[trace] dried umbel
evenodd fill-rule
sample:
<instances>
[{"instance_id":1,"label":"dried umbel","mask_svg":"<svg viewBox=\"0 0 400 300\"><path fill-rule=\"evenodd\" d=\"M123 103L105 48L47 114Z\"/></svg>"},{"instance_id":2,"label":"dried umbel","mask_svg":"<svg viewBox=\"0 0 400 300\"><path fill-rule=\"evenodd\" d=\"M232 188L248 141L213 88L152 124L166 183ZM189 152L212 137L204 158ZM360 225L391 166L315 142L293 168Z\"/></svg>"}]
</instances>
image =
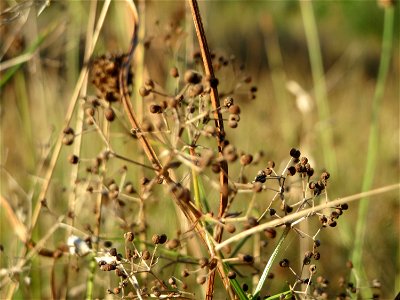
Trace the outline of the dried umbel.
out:
<instances>
[{"instance_id":1,"label":"dried umbel","mask_svg":"<svg viewBox=\"0 0 400 300\"><path fill-rule=\"evenodd\" d=\"M120 97L119 74L121 71L122 65L127 56L123 55L104 55L97 58L92 62L90 72L91 77L91 81L96 88L98 96L103 99L109 102L113 102L120 101ZM128 78L127 79L129 84L132 82L133 74L129 68Z\"/></svg>"}]
</instances>

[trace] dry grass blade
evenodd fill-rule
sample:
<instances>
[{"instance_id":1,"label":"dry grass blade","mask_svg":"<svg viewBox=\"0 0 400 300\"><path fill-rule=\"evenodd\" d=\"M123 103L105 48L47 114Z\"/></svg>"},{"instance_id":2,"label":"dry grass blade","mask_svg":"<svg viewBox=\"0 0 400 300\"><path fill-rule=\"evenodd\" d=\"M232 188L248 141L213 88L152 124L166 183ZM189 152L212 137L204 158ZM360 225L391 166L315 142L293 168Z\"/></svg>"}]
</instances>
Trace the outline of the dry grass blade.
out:
<instances>
[{"instance_id":1,"label":"dry grass blade","mask_svg":"<svg viewBox=\"0 0 400 300\"><path fill-rule=\"evenodd\" d=\"M260 232L268 228L275 227L284 224L289 223L295 220L322 210L326 208L330 208L345 203L353 201L358 200L364 197L369 197L383 193L389 192L400 188L400 183L391 185L376 189L366 192L353 195L338 199L307 209L298 212L257 226L242 232L228 239L221 243L216 246L216 250L220 250L233 242L238 241L257 232Z\"/></svg>"}]
</instances>

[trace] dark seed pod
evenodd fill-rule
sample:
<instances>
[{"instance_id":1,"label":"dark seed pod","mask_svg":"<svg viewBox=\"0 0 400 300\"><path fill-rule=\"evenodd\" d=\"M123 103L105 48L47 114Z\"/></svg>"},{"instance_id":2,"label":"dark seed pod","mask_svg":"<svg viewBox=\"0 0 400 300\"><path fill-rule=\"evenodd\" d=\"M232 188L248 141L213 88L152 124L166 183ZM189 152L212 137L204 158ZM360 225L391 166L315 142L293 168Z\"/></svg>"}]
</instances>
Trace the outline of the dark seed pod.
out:
<instances>
[{"instance_id":1,"label":"dark seed pod","mask_svg":"<svg viewBox=\"0 0 400 300\"><path fill-rule=\"evenodd\" d=\"M207 277L205 276L199 276L196 278L196 282L201 285L205 283L207 279Z\"/></svg>"},{"instance_id":2,"label":"dark seed pod","mask_svg":"<svg viewBox=\"0 0 400 300\"><path fill-rule=\"evenodd\" d=\"M290 156L294 157L292 158L298 159L300 157L301 153L300 151L294 148L293 147L290 151Z\"/></svg>"},{"instance_id":3,"label":"dark seed pod","mask_svg":"<svg viewBox=\"0 0 400 300\"><path fill-rule=\"evenodd\" d=\"M124 235L125 240L128 242L132 242L134 239L134 233L132 232L126 232Z\"/></svg>"},{"instance_id":4,"label":"dark seed pod","mask_svg":"<svg viewBox=\"0 0 400 300\"><path fill-rule=\"evenodd\" d=\"M169 72L171 76L175 78L179 77L179 72L177 68L176 67L172 67L170 70L170 72Z\"/></svg>"},{"instance_id":5,"label":"dark seed pod","mask_svg":"<svg viewBox=\"0 0 400 300\"><path fill-rule=\"evenodd\" d=\"M253 158L253 156L249 154L244 154L246 155L242 155L240 159L240 163L244 166L248 165L252 162Z\"/></svg>"},{"instance_id":6,"label":"dark seed pod","mask_svg":"<svg viewBox=\"0 0 400 300\"><path fill-rule=\"evenodd\" d=\"M236 114L230 114L228 120L228 122L239 122L240 120L240 115Z\"/></svg>"},{"instance_id":7,"label":"dark seed pod","mask_svg":"<svg viewBox=\"0 0 400 300\"><path fill-rule=\"evenodd\" d=\"M159 105L157 104L153 104L151 105L150 106L150 112L154 114L159 114L163 112L163 108Z\"/></svg>"},{"instance_id":8,"label":"dark seed pod","mask_svg":"<svg viewBox=\"0 0 400 300\"><path fill-rule=\"evenodd\" d=\"M259 224L256 218L252 217L248 217L247 221L250 226L250 227L254 227L258 225L259 225Z\"/></svg>"},{"instance_id":9,"label":"dark seed pod","mask_svg":"<svg viewBox=\"0 0 400 300\"><path fill-rule=\"evenodd\" d=\"M273 228L266 228L264 231L265 236L268 238L272 239L276 237L276 230Z\"/></svg>"},{"instance_id":10,"label":"dark seed pod","mask_svg":"<svg viewBox=\"0 0 400 300\"><path fill-rule=\"evenodd\" d=\"M288 171L288 175L293 176L294 176L296 172L296 168L294 166L290 166L292 167L289 167L287 171Z\"/></svg>"},{"instance_id":11,"label":"dark seed pod","mask_svg":"<svg viewBox=\"0 0 400 300\"><path fill-rule=\"evenodd\" d=\"M79 161L79 157L75 155L69 155L68 157L68 161L72 164L77 164Z\"/></svg>"},{"instance_id":12,"label":"dark seed pod","mask_svg":"<svg viewBox=\"0 0 400 300\"><path fill-rule=\"evenodd\" d=\"M192 70L188 70L187 72L186 70L184 77L184 81L189 84L196 84L200 82L202 78L201 74L197 73L197 72Z\"/></svg>"},{"instance_id":13,"label":"dark seed pod","mask_svg":"<svg viewBox=\"0 0 400 300\"><path fill-rule=\"evenodd\" d=\"M261 170L260 170L254 180L256 182L258 182L265 183L267 175L266 175L265 171Z\"/></svg>"},{"instance_id":14,"label":"dark seed pod","mask_svg":"<svg viewBox=\"0 0 400 300\"><path fill-rule=\"evenodd\" d=\"M63 132L64 134L69 135L69 134L74 135L74 131L73 128L69 127L65 127L67 128L64 128Z\"/></svg>"},{"instance_id":15,"label":"dark seed pod","mask_svg":"<svg viewBox=\"0 0 400 300\"><path fill-rule=\"evenodd\" d=\"M129 182L125 184L124 189L127 194L131 194L135 193L135 190L132 183Z\"/></svg>"},{"instance_id":16,"label":"dark seed pod","mask_svg":"<svg viewBox=\"0 0 400 300\"><path fill-rule=\"evenodd\" d=\"M200 267L203 268L207 266L208 264L208 259L204 257L202 258L200 258L198 264L199 262Z\"/></svg>"},{"instance_id":17,"label":"dark seed pod","mask_svg":"<svg viewBox=\"0 0 400 300\"><path fill-rule=\"evenodd\" d=\"M236 272L232 271L229 271L227 275L228 278L231 279L235 279L236 277Z\"/></svg>"},{"instance_id":18,"label":"dark seed pod","mask_svg":"<svg viewBox=\"0 0 400 300\"><path fill-rule=\"evenodd\" d=\"M145 97L149 95L151 91L145 87L143 86L139 88L139 94L143 97Z\"/></svg>"},{"instance_id":19,"label":"dark seed pod","mask_svg":"<svg viewBox=\"0 0 400 300\"><path fill-rule=\"evenodd\" d=\"M116 248L111 248L109 252L110 255L113 256L117 256L117 252Z\"/></svg>"},{"instance_id":20,"label":"dark seed pod","mask_svg":"<svg viewBox=\"0 0 400 300\"><path fill-rule=\"evenodd\" d=\"M152 240L153 244L160 244L160 235L156 234L155 233L152 237Z\"/></svg>"},{"instance_id":21,"label":"dark seed pod","mask_svg":"<svg viewBox=\"0 0 400 300\"><path fill-rule=\"evenodd\" d=\"M258 193L262 191L263 189L262 183L260 182L254 182L253 187L254 188L252 188L254 192Z\"/></svg>"},{"instance_id":22,"label":"dark seed pod","mask_svg":"<svg viewBox=\"0 0 400 300\"><path fill-rule=\"evenodd\" d=\"M239 259L244 262L250 264L252 264L254 261L254 257L252 255L246 254L239 254Z\"/></svg>"},{"instance_id":23,"label":"dark seed pod","mask_svg":"<svg viewBox=\"0 0 400 300\"><path fill-rule=\"evenodd\" d=\"M181 276L184 277L188 277L190 274L188 270L186 269L185 269L181 272Z\"/></svg>"},{"instance_id":24,"label":"dark seed pod","mask_svg":"<svg viewBox=\"0 0 400 300\"><path fill-rule=\"evenodd\" d=\"M231 223L229 223L224 226L227 232L232 233L234 233L236 231L236 227Z\"/></svg>"},{"instance_id":25,"label":"dark seed pod","mask_svg":"<svg viewBox=\"0 0 400 300\"><path fill-rule=\"evenodd\" d=\"M234 106L234 99L231 97L229 96L225 98L224 101L224 106L228 108L230 108L233 104Z\"/></svg>"},{"instance_id":26,"label":"dark seed pod","mask_svg":"<svg viewBox=\"0 0 400 300\"><path fill-rule=\"evenodd\" d=\"M173 240L169 240L166 245L167 248L171 250L174 249L178 248L180 245L180 241L177 239L171 239Z\"/></svg>"},{"instance_id":27,"label":"dark seed pod","mask_svg":"<svg viewBox=\"0 0 400 300\"><path fill-rule=\"evenodd\" d=\"M229 120L228 122L228 126L233 129L237 128L238 126L238 125L237 121Z\"/></svg>"},{"instance_id":28,"label":"dark seed pod","mask_svg":"<svg viewBox=\"0 0 400 300\"><path fill-rule=\"evenodd\" d=\"M95 111L94 107L88 107L85 109L85 113L87 116L91 116L93 117L95 113Z\"/></svg>"},{"instance_id":29,"label":"dark seed pod","mask_svg":"<svg viewBox=\"0 0 400 300\"><path fill-rule=\"evenodd\" d=\"M112 122L115 118L115 113L113 109L111 107L107 107L104 111L104 115L106 119L110 122Z\"/></svg>"},{"instance_id":30,"label":"dark seed pod","mask_svg":"<svg viewBox=\"0 0 400 300\"><path fill-rule=\"evenodd\" d=\"M146 260L150 259L151 255L149 251L147 250L143 250L142 255L142 259L144 260Z\"/></svg>"},{"instance_id":31,"label":"dark seed pod","mask_svg":"<svg viewBox=\"0 0 400 300\"><path fill-rule=\"evenodd\" d=\"M286 259L284 259L279 262L279 266L283 268L285 268L289 267L290 263L288 259L284 258Z\"/></svg>"},{"instance_id":32,"label":"dark seed pod","mask_svg":"<svg viewBox=\"0 0 400 300\"><path fill-rule=\"evenodd\" d=\"M164 244L167 240L167 235L165 234L161 234L159 237L159 244Z\"/></svg>"},{"instance_id":33,"label":"dark seed pod","mask_svg":"<svg viewBox=\"0 0 400 300\"><path fill-rule=\"evenodd\" d=\"M230 106L228 110L229 110L229 113L239 115L241 111L239 106L235 104L231 106Z\"/></svg>"},{"instance_id":34,"label":"dark seed pod","mask_svg":"<svg viewBox=\"0 0 400 300\"><path fill-rule=\"evenodd\" d=\"M67 136L66 134L63 138L62 142L63 144L68 146L73 144L74 140L74 136L69 134Z\"/></svg>"},{"instance_id":35,"label":"dark seed pod","mask_svg":"<svg viewBox=\"0 0 400 300\"><path fill-rule=\"evenodd\" d=\"M217 258L213 257L215 258L212 258L209 262L208 266L210 270L211 270L215 269L218 263L218 262Z\"/></svg>"}]
</instances>

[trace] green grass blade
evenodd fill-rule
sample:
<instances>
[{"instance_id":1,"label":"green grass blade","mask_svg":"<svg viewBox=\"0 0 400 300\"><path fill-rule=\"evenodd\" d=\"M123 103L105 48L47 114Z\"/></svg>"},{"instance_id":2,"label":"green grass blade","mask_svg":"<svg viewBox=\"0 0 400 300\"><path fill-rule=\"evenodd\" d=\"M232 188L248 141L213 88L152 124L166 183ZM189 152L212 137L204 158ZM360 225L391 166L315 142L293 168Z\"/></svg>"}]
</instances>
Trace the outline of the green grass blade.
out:
<instances>
[{"instance_id":1,"label":"green grass blade","mask_svg":"<svg viewBox=\"0 0 400 300\"><path fill-rule=\"evenodd\" d=\"M387 7L385 10L383 34L381 55L376 88L372 104L371 118L366 166L362 188L362 192L370 190L372 186L377 163L379 130L378 125L379 121L379 117L386 79L389 71L393 40L394 20L394 7ZM360 200L359 213L357 220L355 238L353 250L351 258L354 266L354 269L357 273L359 279L356 286L365 285L361 282L364 277L365 278L362 261L363 251L363 243L365 235L367 223L367 217L369 209L369 205L368 198L364 198ZM366 293L372 294L370 289L361 289L363 298L372 297Z\"/></svg>"},{"instance_id":2,"label":"green grass blade","mask_svg":"<svg viewBox=\"0 0 400 300\"><path fill-rule=\"evenodd\" d=\"M281 236L276 247L275 248L268 261L266 266L265 267L259 282L253 294L253 298L257 298L263 286L269 272L276 257L277 256L282 245L290 230L290 226L287 226Z\"/></svg>"},{"instance_id":3,"label":"green grass blade","mask_svg":"<svg viewBox=\"0 0 400 300\"><path fill-rule=\"evenodd\" d=\"M313 9L313 5L311 1L300 1L300 5L309 53L310 61L315 93L315 99L317 107L319 120L326 125L326 129L320 130L320 135L324 157L325 166L332 175L336 174L336 165L337 165L333 142L333 134L331 126L328 122L331 117L330 112L324 71L320 45L315 17Z\"/></svg>"},{"instance_id":4,"label":"green grass blade","mask_svg":"<svg viewBox=\"0 0 400 300\"><path fill-rule=\"evenodd\" d=\"M37 39L31 44L23 54L31 54L35 52L45 40L46 38L56 27L57 26L53 25L42 33L38 35ZM24 63L24 62L17 64L6 71L4 75L0 77L0 89L8 82Z\"/></svg>"}]
</instances>

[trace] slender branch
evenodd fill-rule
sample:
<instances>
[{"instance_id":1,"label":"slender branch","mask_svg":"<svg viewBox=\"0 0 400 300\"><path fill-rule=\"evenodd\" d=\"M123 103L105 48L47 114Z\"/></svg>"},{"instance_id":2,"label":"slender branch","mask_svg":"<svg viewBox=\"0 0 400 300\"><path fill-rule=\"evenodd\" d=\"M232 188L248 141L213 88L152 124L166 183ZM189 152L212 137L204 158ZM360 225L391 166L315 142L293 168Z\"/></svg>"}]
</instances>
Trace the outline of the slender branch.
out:
<instances>
[{"instance_id":1,"label":"slender branch","mask_svg":"<svg viewBox=\"0 0 400 300\"><path fill-rule=\"evenodd\" d=\"M201 52L205 73L209 77L211 81L215 79L215 77L210 53L204 29L202 22L199 8L196 0L189 0L194 24ZM219 157L223 157L222 152L225 135L222 115L219 109L220 104L217 87L215 85L211 85L211 90L210 95L212 106L214 113L215 124L217 131L217 137ZM218 217L223 217L228 205L228 166L225 160L221 160L220 167L220 196ZM212 299L213 297L215 277L215 270L209 277L207 287L206 299ZM217 242L221 242L223 231L223 226L216 226L214 238ZM219 271L222 279L226 278L224 275L224 269L221 263L219 266ZM225 287L229 288L229 281L224 280Z\"/></svg>"},{"instance_id":2,"label":"slender branch","mask_svg":"<svg viewBox=\"0 0 400 300\"><path fill-rule=\"evenodd\" d=\"M257 232L263 231L267 228L274 227L294 221L294 220L322 210L326 208L333 207L348 202L354 201L365 197L369 197L398 189L400 189L400 183L389 185L381 188L375 189L370 191L349 196L325 203L319 205L290 215L285 216L285 217L268 222L254 227L240 233L232 237L217 245L215 248L217 251L232 243L233 242L238 241Z\"/></svg>"}]
</instances>

